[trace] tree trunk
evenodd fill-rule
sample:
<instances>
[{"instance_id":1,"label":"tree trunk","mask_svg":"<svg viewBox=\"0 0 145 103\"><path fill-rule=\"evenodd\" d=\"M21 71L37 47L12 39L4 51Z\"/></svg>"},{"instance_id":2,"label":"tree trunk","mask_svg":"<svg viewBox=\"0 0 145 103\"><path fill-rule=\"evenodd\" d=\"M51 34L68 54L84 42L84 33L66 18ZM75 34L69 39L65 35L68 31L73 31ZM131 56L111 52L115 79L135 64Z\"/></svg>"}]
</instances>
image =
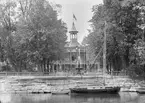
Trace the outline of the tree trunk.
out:
<instances>
[{"instance_id":1,"label":"tree trunk","mask_svg":"<svg viewBox=\"0 0 145 103\"><path fill-rule=\"evenodd\" d=\"M40 65L40 72L43 72L43 65L41 60Z\"/></svg>"},{"instance_id":2,"label":"tree trunk","mask_svg":"<svg viewBox=\"0 0 145 103\"><path fill-rule=\"evenodd\" d=\"M20 65L19 72L21 72L22 66L22 60L20 60Z\"/></svg>"},{"instance_id":3,"label":"tree trunk","mask_svg":"<svg viewBox=\"0 0 145 103\"><path fill-rule=\"evenodd\" d=\"M129 56L129 47L127 47L125 52L124 59L125 57L126 67L130 66L129 65L129 61L130 63Z\"/></svg>"},{"instance_id":4,"label":"tree trunk","mask_svg":"<svg viewBox=\"0 0 145 103\"><path fill-rule=\"evenodd\" d=\"M49 59L47 59L47 72L51 71L50 70L49 65Z\"/></svg>"},{"instance_id":5,"label":"tree trunk","mask_svg":"<svg viewBox=\"0 0 145 103\"><path fill-rule=\"evenodd\" d=\"M44 57L43 62L43 72L45 72L46 68L46 59Z\"/></svg>"}]
</instances>

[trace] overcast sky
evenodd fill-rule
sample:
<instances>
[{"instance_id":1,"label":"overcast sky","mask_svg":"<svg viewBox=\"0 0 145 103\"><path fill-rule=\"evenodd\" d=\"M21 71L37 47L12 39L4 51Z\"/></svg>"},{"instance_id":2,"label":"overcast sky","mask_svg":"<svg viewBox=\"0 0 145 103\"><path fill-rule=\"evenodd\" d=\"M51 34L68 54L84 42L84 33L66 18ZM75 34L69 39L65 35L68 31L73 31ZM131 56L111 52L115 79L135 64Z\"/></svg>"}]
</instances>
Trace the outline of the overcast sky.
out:
<instances>
[{"instance_id":1,"label":"overcast sky","mask_svg":"<svg viewBox=\"0 0 145 103\"><path fill-rule=\"evenodd\" d=\"M102 4L103 0L50 0L48 1L53 1L55 3L60 4L62 5L61 16L64 22L67 23L68 30L70 30L72 25L73 15L72 17L73 13L74 13L77 19L76 26L77 30L79 31L78 36L78 41L80 42L84 39L82 38L88 34L87 28L88 30L89 26L89 23L87 22L91 19L92 15L92 6L98 4ZM67 35L69 36L69 32ZM68 39L69 41L69 38Z\"/></svg>"}]
</instances>

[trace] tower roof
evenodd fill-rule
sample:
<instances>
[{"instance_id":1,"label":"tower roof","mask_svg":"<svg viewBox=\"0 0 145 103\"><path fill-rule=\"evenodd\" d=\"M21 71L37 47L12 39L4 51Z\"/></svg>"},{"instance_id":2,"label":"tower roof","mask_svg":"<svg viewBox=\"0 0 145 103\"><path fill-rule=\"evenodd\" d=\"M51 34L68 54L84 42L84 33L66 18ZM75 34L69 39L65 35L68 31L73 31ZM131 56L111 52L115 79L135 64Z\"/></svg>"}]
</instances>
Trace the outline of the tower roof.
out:
<instances>
[{"instance_id":1,"label":"tower roof","mask_svg":"<svg viewBox=\"0 0 145 103\"><path fill-rule=\"evenodd\" d=\"M72 34L77 34L78 32L76 29L74 22L72 23L72 27L70 31L68 32Z\"/></svg>"},{"instance_id":2,"label":"tower roof","mask_svg":"<svg viewBox=\"0 0 145 103\"><path fill-rule=\"evenodd\" d=\"M75 25L73 21L72 26L71 32L72 31L77 31Z\"/></svg>"}]
</instances>

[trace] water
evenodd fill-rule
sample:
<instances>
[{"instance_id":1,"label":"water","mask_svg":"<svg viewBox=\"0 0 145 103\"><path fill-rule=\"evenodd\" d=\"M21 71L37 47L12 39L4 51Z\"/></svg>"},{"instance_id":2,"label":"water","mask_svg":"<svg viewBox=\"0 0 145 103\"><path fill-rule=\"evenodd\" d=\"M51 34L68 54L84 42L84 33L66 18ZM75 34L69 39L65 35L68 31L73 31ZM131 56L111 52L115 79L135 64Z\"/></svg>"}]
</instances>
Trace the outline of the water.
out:
<instances>
[{"instance_id":1,"label":"water","mask_svg":"<svg viewBox=\"0 0 145 103\"><path fill-rule=\"evenodd\" d=\"M143 94L137 94L136 92L132 93L126 92L127 93L123 92L122 92L117 95L118 94L91 94L87 95L83 94L79 95L81 94L62 95L58 95L44 94L2 94L0 95L0 99L1 103L145 103L145 95Z\"/></svg>"}]
</instances>

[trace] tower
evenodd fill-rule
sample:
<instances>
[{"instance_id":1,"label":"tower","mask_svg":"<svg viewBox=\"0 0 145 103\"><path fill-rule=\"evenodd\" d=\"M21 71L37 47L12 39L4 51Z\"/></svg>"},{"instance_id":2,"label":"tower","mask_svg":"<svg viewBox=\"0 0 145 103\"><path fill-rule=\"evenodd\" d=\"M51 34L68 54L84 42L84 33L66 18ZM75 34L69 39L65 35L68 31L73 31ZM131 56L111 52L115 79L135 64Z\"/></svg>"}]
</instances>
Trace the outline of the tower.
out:
<instances>
[{"instance_id":1,"label":"tower","mask_svg":"<svg viewBox=\"0 0 145 103\"><path fill-rule=\"evenodd\" d=\"M74 22L72 23L72 27L70 31L69 30L70 36L70 47L74 47L79 46L78 40L77 39L77 35L78 31L76 29Z\"/></svg>"}]
</instances>

